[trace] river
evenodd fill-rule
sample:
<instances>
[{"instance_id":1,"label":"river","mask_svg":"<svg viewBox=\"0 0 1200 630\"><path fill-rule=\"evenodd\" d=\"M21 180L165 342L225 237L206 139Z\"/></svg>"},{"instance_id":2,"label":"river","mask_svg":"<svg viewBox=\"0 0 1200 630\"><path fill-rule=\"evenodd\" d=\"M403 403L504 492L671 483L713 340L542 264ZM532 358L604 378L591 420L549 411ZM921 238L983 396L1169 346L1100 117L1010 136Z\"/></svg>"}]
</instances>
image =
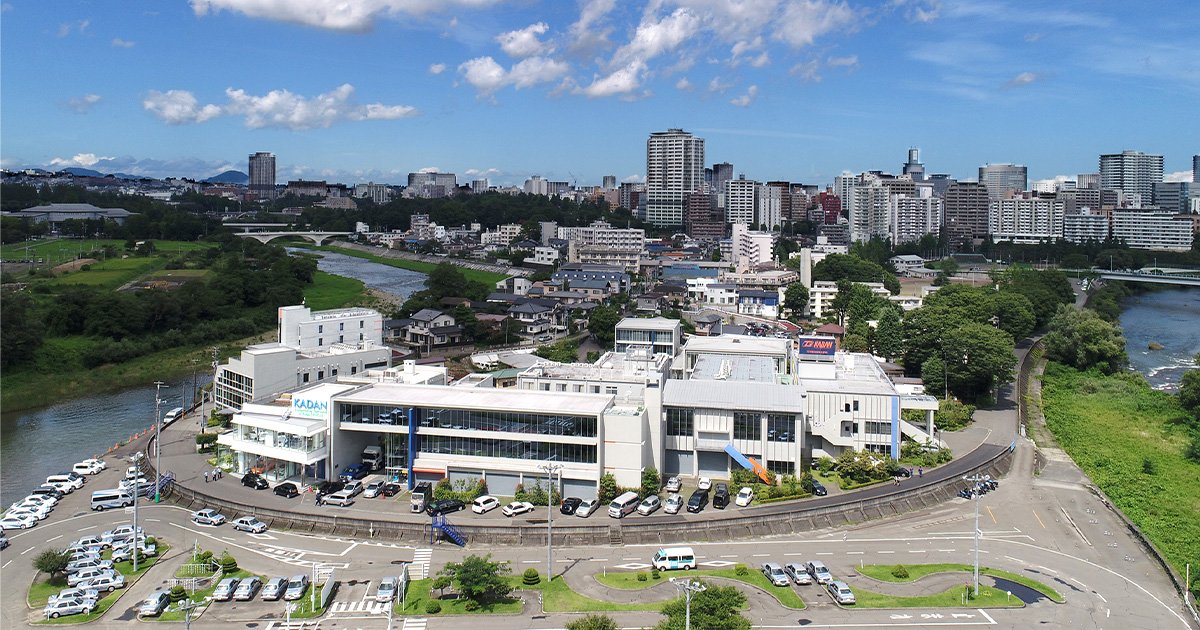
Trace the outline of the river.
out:
<instances>
[{"instance_id":1,"label":"river","mask_svg":"<svg viewBox=\"0 0 1200 630\"><path fill-rule=\"evenodd\" d=\"M70 469L72 463L103 453L115 443L153 426L155 387L135 387L121 392L75 398L44 408L3 415L0 422L0 509L19 499L50 475ZM320 252L318 270L363 281L368 287L395 295L402 299L423 288L426 275L336 253ZM192 400L193 378L186 378L169 384L163 391L162 413ZM196 380L202 385L211 381L211 373L197 374Z\"/></svg>"},{"instance_id":2,"label":"river","mask_svg":"<svg viewBox=\"0 0 1200 630\"><path fill-rule=\"evenodd\" d=\"M1127 349L1131 368L1146 377L1155 389L1175 391L1185 371L1196 367L1195 357L1200 351L1200 288L1174 290L1158 290L1131 297L1124 302L1120 323L1127 341ZM1159 350L1150 350L1149 345L1153 342L1164 346Z\"/></svg>"}]
</instances>

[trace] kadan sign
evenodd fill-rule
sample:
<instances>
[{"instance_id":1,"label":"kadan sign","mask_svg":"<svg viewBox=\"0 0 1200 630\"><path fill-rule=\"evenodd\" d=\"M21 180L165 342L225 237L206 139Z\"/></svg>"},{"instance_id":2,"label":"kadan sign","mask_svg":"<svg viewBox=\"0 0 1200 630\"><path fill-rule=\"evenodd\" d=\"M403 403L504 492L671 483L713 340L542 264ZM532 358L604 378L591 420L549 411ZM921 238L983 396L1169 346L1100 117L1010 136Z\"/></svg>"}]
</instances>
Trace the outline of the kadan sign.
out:
<instances>
[{"instance_id":1,"label":"kadan sign","mask_svg":"<svg viewBox=\"0 0 1200 630\"><path fill-rule=\"evenodd\" d=\"M329 403L327 399L300 398L292 398L291 415L295 416L320 419L328 419Z\"/></svg>"},{"instance_id":2,"label":"kadan sign","mask_svg":"<svg viewBox=\"0 0 1200 630\"><path fill-rule=\"evenodd\" d=\"M836 349L836 339L832 337L818 337L802 336L797 339L798 345L798 352L802 355L811 355L834 356Z\"/></svg>"}]
</instances>

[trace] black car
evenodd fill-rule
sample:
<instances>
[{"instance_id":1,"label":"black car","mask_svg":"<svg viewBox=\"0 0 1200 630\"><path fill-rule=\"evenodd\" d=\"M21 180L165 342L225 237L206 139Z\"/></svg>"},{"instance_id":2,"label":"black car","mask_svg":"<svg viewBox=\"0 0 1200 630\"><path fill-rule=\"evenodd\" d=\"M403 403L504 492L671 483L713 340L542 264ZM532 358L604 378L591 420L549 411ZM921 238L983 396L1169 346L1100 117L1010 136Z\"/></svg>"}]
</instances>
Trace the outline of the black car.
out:
<instances>
[{"instance_id":1,"label":"black car","mask_svg":"<svg viewBox=\"0 0 1200 630\"><path fill-rule=\"evenodd\" d=\"M243 476L242 481L242 485L248 487L258 490L269 488L269 484L266 479L255 473L250 473Z\"/></svg>"},{"instance_id":2,"label":"black car","mask_svg":"<svg viewBox=\"0 0 1200 630\"><path fill-rule=\"evenodd\" d=\"M563 499L560 508L560 512L565 515L573 515L582 502L582 499L575 497L568 497Z\"/></svg>"},{"instance_id":3,"label":"black car","mask_svg":"<svg viewBox=\"0 0 1200 630\"><path fill-rule=\"evenodd\" d=\"M274 494L286 498L293 498L299 495L298 487L293 483L288 482L277 485L273 490Z\"/></svg>"},{"instance_id":4,"label":"black car","mask_svg":"<svg viewBox=\"0 0 1200 630\"><path fill-rule=\"evenodd\" d=\"M714 508L723 509L729 504L729 492L727 484L723 483L716 483L712 503Z\"/></svg>"},{"instance_id":5,"label":"black car","mask_svg":"<svg viewBox=\"0 0 1200 630\"><path fill-rule=\"evenodd\" d=\"M465 508L465 502L455 499L434 501L427 506L426 511L430 516L435 516L442 515L458 511Z\"/></svg>"},{"instance_id":6,"label":"black car","mask_svg":"<svg viewBox=\"0 0 1200 630\"><path fill-rule=\"evenodd\" d=\"M324 495L332 494L341 490L345 487L345 482L341 481L327 481L318 486L318 492Z\"/></svg>"},{"instance_id":7,"label":"black car","mask_svg":"<svg viewBox=\"0 0 1200 630\"><path fill-rule=\"evenodd\" d=\"M402 486L396 483L386 483L381 490L381 494L386 497L391 497L396 495L402 492Z\"/></svg>"},{"instance_id":8,"label":"black car","mask_svg":"<svg viewBox=\"0 0 1200 630\"><path fill-rule=\"evenodd\" d=\"M897 476L905 478L911 478L913 474L912 468L898 467L892 471L893 476Z\"/></svg>"},{"instance_id":9,"label":"black car","mask_svg":"<svg viewBox=\"0 0 1200 630\"><path fill-rule=\"evenodd\" d=\"M691 495L687 504L687 511L697 513L701 511L708 503L708 491L697 489Z\"/></svg>"},{"instance_id":10,"label":"black car","mask_svg":"<svg viewBox=\"0 0 1200 630\"><path fill-rule=\"evenodd\" d=\"M827 489L818 480L814 479L812 483L813 485L813 494L816 496L826 496L828 493Z\"/></svg>"}]
</instances>

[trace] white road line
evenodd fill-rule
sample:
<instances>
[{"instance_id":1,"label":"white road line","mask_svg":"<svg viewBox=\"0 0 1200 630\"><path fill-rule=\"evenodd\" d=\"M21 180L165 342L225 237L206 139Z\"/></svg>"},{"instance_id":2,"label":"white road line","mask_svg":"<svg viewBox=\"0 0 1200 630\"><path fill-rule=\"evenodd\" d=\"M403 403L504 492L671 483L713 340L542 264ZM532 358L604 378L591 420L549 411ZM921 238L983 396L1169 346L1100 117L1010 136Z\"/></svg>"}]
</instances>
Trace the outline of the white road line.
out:
<instances>
[{"instance_id":1,"label":"white road line","mask_svg":"<svg viewBox=\"0 0 1200 630\"><path fill-rule=\"evenodd\" d=\"M926 550L909 550L906 552L911 553L926 553Z\"/></svg>"},{"instance_id":2,"label":"white road line","mask_svg":"<svg viewBox=\"0 0 1200 630\"><path fill-rule=\"evenodd\" d=\"M11 558L10 560L6 562L1 566L0 565L0 569L6 568L7 566L13 562L13 561Z\"/></svg>"},{"instance_id":3,"label":"white road line","mask_svg":"<svg viewBox=\"0 0 1200 630\"><path fill-rule=\"evenodd\" d=\"M356 548L359 544L358 542L353 542L350 546L341 553L340 556L344 556L351 551Z\"/></svg>"},{"instance_id":4,"label":"white road line","mask_svg":"<svg viewBox=\"0 0 1200 630\"><path fill-rule=\"evenodd\" d=\"M848 554L846 555L862 555L865 553L861 551L851 551L846 553Z\"/></svg>"},{"instance_id":5,"label":"white road line","mask_svg":"<svg viewBox=\"0 0 1200 630\"><path fill-rule=\"evenodd\" d=\"M957 551L954 549L939 549L936 551L940 552L953 553Z\"/></svg>"},{"instance_id":6,"label":"white road line","mask_svg":"<svg viewBox=\"0 0 1200 630\"><path fill-rule=\"evenodd\" d=\"M816 552L815 555L819 556L823 556L832 555L834 554L831 552Z\"/></svg>"},{"instance_id":7,"label":"white road line","mask_svg":"<svg viewBox=\"0 0 1200 630\"><path fill-rule=\"evenodd\" d=\"M1106 603L1107 603L1107 599L1102 595L1100 593L1096 592L1097 597Z\"/></svg>"},{"instance_id":8,"label":"white road line","mask_svg":"<svg viewBox=\"0 0 1200 630\"><path fill-rule=\"evenodd\" d=\"M983 615L990 623L994 624L996 623L992 617L983 609L977 609L977 611Z\"/></svg>"},{"instance_id":9,"label":"white road line","mask_svg":"<svg viewBox=\"0 0 1200 630\"><path fill-rule=\"evenodd\" d=\"M752 557L767 557L771 554L767 554L763 553L764 554L752 554Z\"/></svg>"},{"instance_id":10,"label":"white road line","mask_svg":"<svg viewBox=\"0 0 1200 630\"><path fill-rule=\"evenodd\" d=\"M34 550L35 548L36 547L31 547L20 553L22 554L19 555L24 555L30 551Z\"/></svg>"},{"instance_id":11,"label":"white road line","mask_svg":"<svg viewBox=\"0 0 1200 630\"><path fill-rule=\"evenodd\" d=\"M592 561L595 562L606 562L609 560L606 558L593 558Z\"/></svg>"},{"instance_id":12,"label":"white road line","mask_svg":"<svg viewBox=\"0 0 1200 630\"><path fill-rule=\"evenodd\" d=\"M48 543L63 537L63 535L59 535L54 537L50 538L44 541Z\"/></svg>"},{"instance_id":13,"label":"white road line","mask_svg":"<svg viewBox=\"0 0 1200 630\"><path fill-rule=\"evenodd\" d=\"M144 519L148 522L161 522L161 520L159 519L151 519L147 518L149 519Z\"/></svg>"},{"instance_id":14,"label":"white road line","mask_svg":"<svg viewBox=\"0 0 1200 630\"><path fill-rule=\"evenodd\" d=\"M735 554L730 554L732 555L720 555L719 558L735 558L739 557Z\"/></svg>"},{"instance_id":15,"label":"white road line","mask_svg":"<svg viewBox=\"0 0 1200 630\"><path fill-rule=\"evenodd\" d=\"M234 538L226 536L221 536L222 539L228 541L234 541Z\"/></svg>"},{"instance_id":16,"label":"white road line","mask_svg":"<svg viewBox=\"0 0 1200 630\"><path fill-rule=\"evenodd\" d=\"M542 562L539 560L523 560L522 563L529 564L536 564Z\"/></svg>"},{"instance_id":17,"label":"white road line","mask_svg":"<svg viewBox=\"0 0 1200 630\"><path fill-rule=\"evenodd\" d=\"M806 554L800 553L785 553L784 556L801 556ZM737 557L735 556L721 556L724 557Z\"/></svg>"},{"instance_id":18,"label":"white road line","mask_svg":"<svg viewBox=\"0 0 1200 630\"><path fill-rule=\"evenodd\" d=\"M626 557L621 559L624 561L634 561L639 560L642 558L638 557Z\"/></svg>"},{"instance_id":19,"label":"white road line","mask_svg":"<svg viewBox=\"0 0 1200 630\"><path fill-rule=\"evenodd\" d=\"M1035 567L1046 571L1052 573L1057 574L1058 572L1057 571L1041 565L1034 565Z\"/></svg>"},{"instance_id":20,"label":"white road line","mask_svg":"<svg viewBox=\"0 0 1200 630\"><path fill-rule=\"evenodd\" d=\"M893 554L896 552L893 550L880 550L882 551L877 551L877 553L882 554Z\"/></svg>"},{"instance_id":21,"label":"white road line","mask_svg":"<svg viewBox=\"0 0 1200 630\"><path fill-rule=\"evenodd\" d=\"M93 526L85 527L78 530L77 531L81 532L86 531L97 528L99 526L94 525Z\"/></svg>"}]
</instances>

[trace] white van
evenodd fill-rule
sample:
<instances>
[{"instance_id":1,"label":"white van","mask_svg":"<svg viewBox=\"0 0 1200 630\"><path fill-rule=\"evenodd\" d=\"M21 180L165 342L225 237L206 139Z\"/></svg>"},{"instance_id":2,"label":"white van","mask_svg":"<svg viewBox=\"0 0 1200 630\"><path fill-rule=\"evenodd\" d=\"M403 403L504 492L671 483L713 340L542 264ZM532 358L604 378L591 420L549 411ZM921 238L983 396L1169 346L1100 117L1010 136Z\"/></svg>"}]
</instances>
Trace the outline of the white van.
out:
<instances>
[{"instance_id":1,"label":"white van","mask_svg":"<svg viewBox=\"0 0 1200 630\"><path fill-rule=\"evenodd\" d=\"M183 411L183 407L177 407L172 409L166 413L162 420L162 426L166 426L175 420L181 415Z\"/></svg>"},{"instance_id":2,"label":"white van","mask_svg":"<svg viewBox=\"0 0 1200 630\"><path fill-rule=\"evenodd\" d=\"M51 475L46 478L46 484L57 486L60 484L66 484L70 486L74 489L80 489L84 484L84 479L78 475L74 477L68 474L64 473L60 474Z\"/></svg>"},{"instance_id":3,"label":"white van","mask_svg":"<svg viewBox=\"0 0 1200 630\"><path fill-rule=\"evenodd\" d=\"M95 511L102 511L107 509L128 507L133 505L134 499L132 492L128 490L118 489L113 489L109 490L102 490L93 492L91 496L91 509Z\"/></svg>"},{"instance_id":4,"label":"white van","mask_svg":"<svg viewBox=\"0 0 1200 630\"><path fill-rule=\"evenodd\" d=\"M652 565L655 569L662 570L670 570L679 569L688 570L696 568L697 564L693 549L689 547L674 547L670 548L661 548L655 554L652 560Z\"/></svg>"},{"instance_id":5,"label":"white van","mask_svg":"<svg viewBox=\"0 0 1200 630\"><path fill-rule=\"evenodd\" d=\"M637 493L633 492L627 492L617 497L610 503L609 510L609 516L618 519L635 511L639 503L639 497Z\"/></svg>"}]
</instances>

